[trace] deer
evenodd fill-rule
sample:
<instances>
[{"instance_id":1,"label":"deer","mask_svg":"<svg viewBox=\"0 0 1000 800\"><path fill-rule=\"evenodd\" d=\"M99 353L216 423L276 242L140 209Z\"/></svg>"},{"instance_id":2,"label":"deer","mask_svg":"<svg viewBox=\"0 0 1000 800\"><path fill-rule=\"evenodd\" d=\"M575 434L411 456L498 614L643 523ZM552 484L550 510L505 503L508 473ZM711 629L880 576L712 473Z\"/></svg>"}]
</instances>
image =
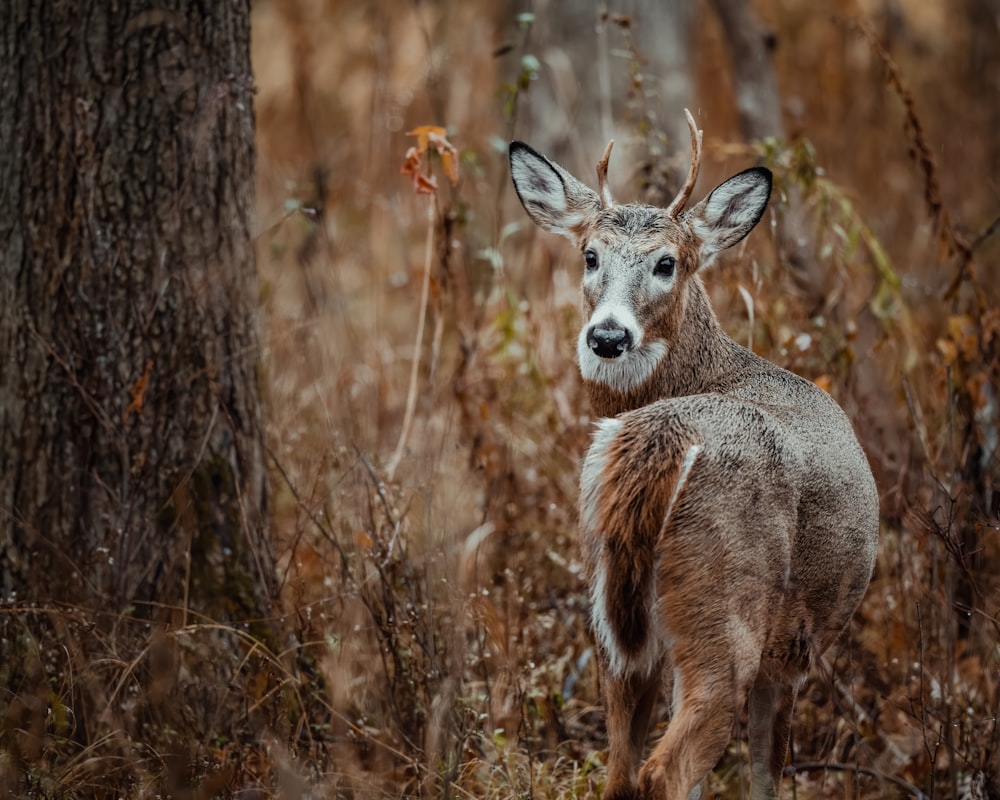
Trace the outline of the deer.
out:
<instances>
[{"instance_id":1,"label":"deer","mask_svg":"<svg viewBox=\"0 0 1000 800\"><path fill-rule=\"evenodd\" d=\"M779 797L796 697L811 667L846 628L872 579L877 547L880 499L870 465L847 415L827 391L732 340L719 323L700 275L720 253L742 241L762 218L771 194L772 173L759 165L732 176L687 211L701 161L702 133L685 109L693 153L686 181L667 208L615 202L606 180L612 141L597 166L597 192L522 141L511 142L508 155L514 188L529 218L543 230L569 239L581 252L583 325L577 341L577 361L593 414L599 418L580 470L578 525L608 736L604 800L696 800L730 740L739 713L747 710L751 795L755 799ZM669 723L639 768L661 690L671 685Z\"/></svg>"}]
</instances>

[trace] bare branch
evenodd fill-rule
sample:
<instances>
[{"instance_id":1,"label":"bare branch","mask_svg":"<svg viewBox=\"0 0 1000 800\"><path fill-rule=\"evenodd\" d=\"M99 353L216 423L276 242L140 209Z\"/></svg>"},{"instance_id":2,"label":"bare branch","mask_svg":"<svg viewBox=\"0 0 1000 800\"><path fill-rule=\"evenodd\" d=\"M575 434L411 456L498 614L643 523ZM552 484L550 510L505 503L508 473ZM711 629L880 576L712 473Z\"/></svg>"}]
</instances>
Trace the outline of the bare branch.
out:
<instances>
[{"instance_id":1,"label":"bare branch","mask_svg":"<svg viewBox=\"0 0 1000 800\"><path fill-rule=\"evenodd\" d=\"M685 108L685 112L691 136L692 150L692 160L687 178L683 186L666 210L667 215L675 219L679 216L691 194L696 182L700 166L702 137L702 131L698 130L694 119L689 110Z\"/></svg>"},{"instance_id":2,"label":"bare branch","mask_svg":"<svg viewBox=\"0 0 1000 800\"><path fill-rule=\"evenodd\" d=\"M799 773L819 771L854 772L861 775L867 775L882 781L890 782L918 800L929 800L928 795L917 787L906 781L890 774L885 773L873 768L855 764L836 762L800 762L784 767L784 775L793 776Z\"/></svg>"}]
</instances>

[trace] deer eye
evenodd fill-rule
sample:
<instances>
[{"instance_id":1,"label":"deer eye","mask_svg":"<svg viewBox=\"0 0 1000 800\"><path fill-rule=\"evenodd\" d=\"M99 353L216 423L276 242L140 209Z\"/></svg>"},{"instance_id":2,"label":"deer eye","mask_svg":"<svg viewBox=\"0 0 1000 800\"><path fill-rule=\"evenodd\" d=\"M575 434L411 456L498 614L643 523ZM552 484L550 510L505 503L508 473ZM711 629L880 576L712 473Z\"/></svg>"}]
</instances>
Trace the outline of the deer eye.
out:
<instances>
[{"instance_id":1,"label":"deer eye","mask_svg":"<svg viewBox=\"0 0 1000 800\"><path fill-rule=\"evenodd\" d=\"M654 269L654 273L657 277L668 278L674 275L676 260L673 256L662 256L657 262Z\"/></svg>"},{"instance_id":2,"label":"deer eye","mask_svg":"<svg viewBox=\"0 0 1000 800\"><path fill-rule=\"evenodd\" d=\"M584 253L585 264L587 271L592 271L597 269L598 265L598 258L596 252L588 248Z\"/></svg>"}]
</instances>

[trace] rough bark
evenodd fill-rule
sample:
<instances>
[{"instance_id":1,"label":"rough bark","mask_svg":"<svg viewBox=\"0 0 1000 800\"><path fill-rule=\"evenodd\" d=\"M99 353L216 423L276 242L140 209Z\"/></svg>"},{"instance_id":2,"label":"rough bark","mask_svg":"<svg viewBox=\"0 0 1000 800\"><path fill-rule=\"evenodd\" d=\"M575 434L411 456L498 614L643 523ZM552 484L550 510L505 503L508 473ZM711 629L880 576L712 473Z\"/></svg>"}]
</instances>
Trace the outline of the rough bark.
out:
<instances>
[{"instance_id":1,"label":"rough bark","mask_svg":"<svg viewBox=\"0 0 1000 800\"><path fill-rule=\"evenodd\" d=\"M266 494L257 378L256 279L251 234L254 161L247 2L92 2L11 0L0 15L0 286L0 590L4 599L85 603L109 610L148 601L177 605L191 603L214 615L260 614L266 607L272 566L264 529Z\"/></svg>"},{"instance_id":2,"label":"rough bark","mask_svg":"<svg viewBox=\"0 0 1000 800\"><path fill-rule=\"evenodd\" d=\"M241 685L259 675L241 636L265 636L275 570L266 532L266 477L257 369L257 281L252 239L254 148L248 0L204 3L194 0L99 2L12 0L0 4L0 371L0 684L8 687L0 702L0 784L25 790L40 770L52 769L61 783L74 773L57 765L84 751L98 770L135 759L134 741L166 755L146 762L170 790L184 788L189 763L201 763L210 741L248 741L257 735Z\"/></svg>"}]
</instances>

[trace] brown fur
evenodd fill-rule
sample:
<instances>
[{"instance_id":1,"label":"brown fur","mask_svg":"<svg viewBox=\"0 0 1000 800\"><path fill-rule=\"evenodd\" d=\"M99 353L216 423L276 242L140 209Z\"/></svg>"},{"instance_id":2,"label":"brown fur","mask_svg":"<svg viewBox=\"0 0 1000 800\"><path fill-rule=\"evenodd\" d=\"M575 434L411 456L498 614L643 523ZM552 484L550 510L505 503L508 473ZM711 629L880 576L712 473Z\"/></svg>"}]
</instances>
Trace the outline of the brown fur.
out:
<instances>
[{"instance_id":1,"label":"brown fur","mask_svg":"<svg viewBox=\"0 0 1000 800\"><path fill-rule=\"evenodd\" d=\"M737 712L748 703L753 798L774 798L779 790L796 691L810 665L844 629L867 587L875 559L879 501L869 466L846 416L826 392L736 344L720 327L698 274L705 262L746 235L762 213L770 188L770 174L756 169L734 176L676 221L653 207L606 205L587 187L531 149L517 143L510 148L513 179L528 214L542 227L569 237L587 257L582 303L588 318L577 349L594 413L602 417L581 473L580 523L608 714L609 757L605 799L677 800L699 796L699 785L725 750ZM653 705L665 667L673 678L674 718L637 775ZM613 346L588 337L594 331L620 334Z\"/></svg>"}]
</instances>

